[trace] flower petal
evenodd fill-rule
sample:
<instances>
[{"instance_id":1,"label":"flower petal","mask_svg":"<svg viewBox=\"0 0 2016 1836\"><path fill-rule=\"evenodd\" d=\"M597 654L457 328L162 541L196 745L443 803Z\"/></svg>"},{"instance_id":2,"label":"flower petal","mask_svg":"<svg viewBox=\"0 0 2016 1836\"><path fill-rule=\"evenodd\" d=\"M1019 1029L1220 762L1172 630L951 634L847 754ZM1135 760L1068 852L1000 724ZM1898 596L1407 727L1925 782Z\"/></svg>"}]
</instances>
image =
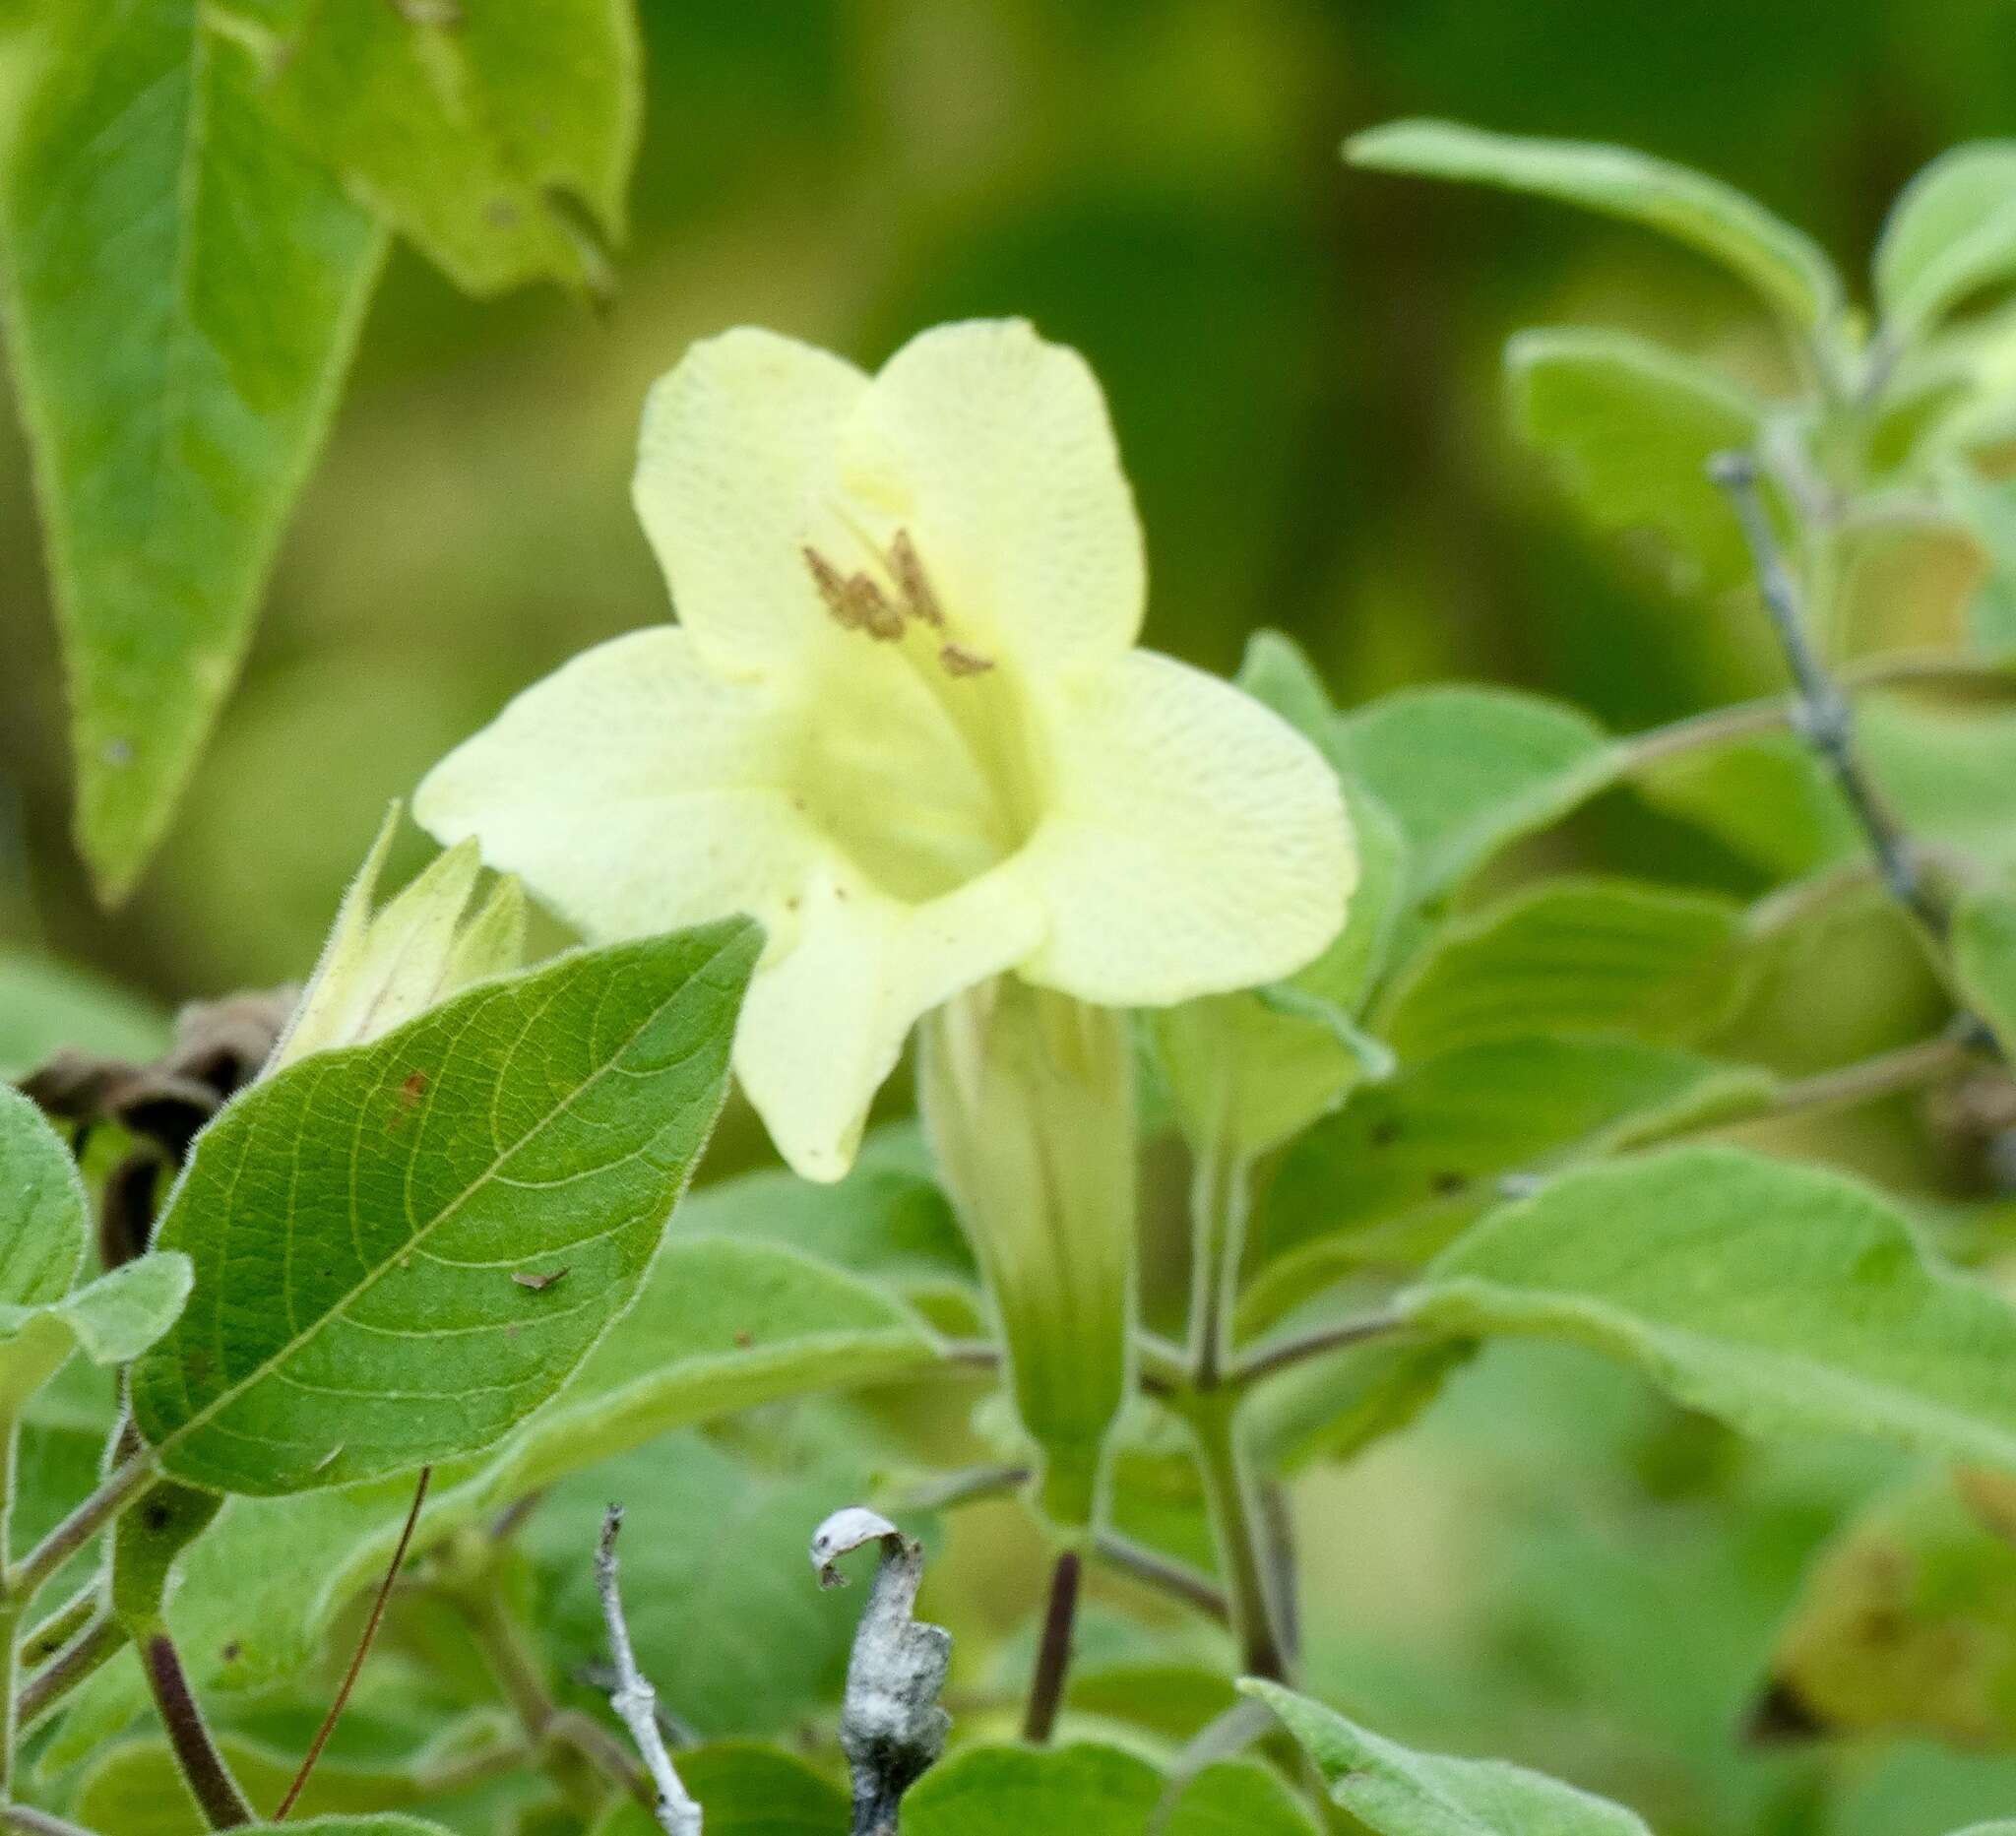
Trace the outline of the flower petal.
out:
<instances>
[{"instance_id":1,"label":"flower petal","mask_svg":"<svg viewBox=\"0 0 2016 1836\"><path fill-rule=\"evenodd\" d=\"M800 547L815 520L814 503L829 492L842 426L869 387L863 374L836 355L765 331L743 328L698 344L652 389L644 413L632 498L670 587L678 619L716 669L738 674L788 666L829 623Z\"/></svg>"},{"instance_id":2,"label":"flower petal","mask_svg":"<svg viewBox=\"0 0 2016 1836\"><path fill-rule=\"evenodd\" d=\"M973 321L936 328L906 344L877 375L847 430L841 476L850 493L911 532L940 599L963 629L1013 652L1026 668L1056 669L1114 659L1135 642L1146 593L1142 535L1100 386L1078 352L1040 340L1026 321Z\"/></svg>"},{"instance_id":3,"label":"flower petal","mask_svg":"<svg viewBox=\"0 0 2016 1836\"><path fill-rule=\"evenodd\" d=\"M773 928L826 850L783 786L790 750L787 706L763 683L724 681L701 663L691 634L663 625L593 647L514 699L497 719L435 766L414 795L414 818L445 844L475 836L489 864L519 874L533 892L593 939L650 934L743 911Z\"/></svg>"},{"instance_id":4,"label":"flower petal","mask_svg":"<svg viewBox=\"0 0 2016 1836\"><path fill-rule=\"evenodd\" d=\"M1137 652L1068 687L1057 720L1053 808L1020 861L1043 886L1051 919L1047 939L1021 971L1029 980L1109 1005L1157 1005L1252 985L1290 974L1316 955L1338 931L1355 876L1354 851L1337 780L1321 754L1270 711L1224 681L1154 653Z\"/></svg>"},{"instance_id":5,"label":"flower petal","mask_svg":"<svg viewBox=\"0 0 2016 1836\"><path fill-rule=\"evenodd\" d=\"M744 1004L733 1056L736 1072L781 1153L799 1175L824 1182L840 1178L851 1165L873 1097L896 1064L914 1021L951 995L1020 961L1042 935L1043 912L1012 861L929 905L908 906L864 891L843 872L818 876L807 888L789 947L757 975Z\"/></svg>"}]
</instances>

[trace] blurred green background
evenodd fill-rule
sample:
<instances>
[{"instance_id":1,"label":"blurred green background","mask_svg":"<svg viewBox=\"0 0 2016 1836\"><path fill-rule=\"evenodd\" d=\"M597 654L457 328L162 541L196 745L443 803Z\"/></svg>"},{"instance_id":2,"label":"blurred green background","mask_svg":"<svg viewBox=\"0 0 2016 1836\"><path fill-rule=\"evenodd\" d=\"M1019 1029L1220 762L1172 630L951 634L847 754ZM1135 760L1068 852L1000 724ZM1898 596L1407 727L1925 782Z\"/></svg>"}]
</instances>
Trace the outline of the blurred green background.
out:
<instances>
[{"instance_id":1,"label":"blurred green background","mask_svg":"<svg viewBox=\"0 0 2016 1836\"><path fill-rule=\"evenodd\" d=\"M646 387L697 336L755 321L874 364L918 327L959 315L1020 313L1086 351L1106 387L1149 535L1151 644L1225 669L1259 623L1294 633L1348 704L1410 680L1472 676L1545 688L1627 729L1771 685L1751 607L1676 596L1654 558L1585 533L1548 470L1513 442L1500 410L1498 350L1521 325L1593 321L1649 332L1769 379L1773 347L1740 294L1707 266L1637 233L1530 203L1345 171L1336 151L1346 132L1402 114L1443 114L1496 128L1624 141L1724 175L1808 227L1857 274L1892 195L1937 150L2016 121L2016 7L2007 0L645 0L651 104L618 297L601 317L552 290L474 304L402 251L378 299L334 438L290 534L250 665L165 849L125 911L96 912L69 845L62 704L24 451L9 417L0 460L0 944L57 950L163 1002L302 976L388 801L514 692L585 645L666 614L664 593L627 503L634 422ZM1574 1355L1496 1351L1465 1372L1423 1428L1300 1493L1314 1682L1391 1733L1544 1765L1634 1801L1669 1836L1916 1836L2016 1804L2016 1764L1915 1748L1766 1756L1738 1738L1774 1630L1813 1543L1879 1469L1832 1450L1749 1453ZM1756 1021L1758 1055L1798 1070L1915 1036L1937 1004L1891 932L1834 938L1821 975L1858 994L1818 1014L1795 979ZM1558 857L1756 891L1755 870L1616 797L1547 843ZM1014 1629L1036 1582L1035 1548L1003 1510L975 1517L997 1559L965 1567L966 1611ZM1847 1149L1895 1172L1918 1150L1863 1119ZM716 1168L756 1151L744 1119Z\"/></svg>"}]
</instances>

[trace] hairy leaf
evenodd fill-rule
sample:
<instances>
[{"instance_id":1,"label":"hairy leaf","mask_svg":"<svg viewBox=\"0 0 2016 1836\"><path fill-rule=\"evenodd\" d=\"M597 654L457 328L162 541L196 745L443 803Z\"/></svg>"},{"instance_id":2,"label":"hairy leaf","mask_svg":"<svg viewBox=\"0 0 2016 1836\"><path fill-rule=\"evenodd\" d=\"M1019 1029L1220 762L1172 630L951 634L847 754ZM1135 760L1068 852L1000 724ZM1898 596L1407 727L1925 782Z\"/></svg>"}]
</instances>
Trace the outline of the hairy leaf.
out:
<instances>
[{"instance_id":1,"label":"hairy leaf","mask_svg":"<svg viewBox=\"0 0 2016 1836\"><path fill-rule=\"evenodd\" d=\"M1510 691L1465 685L1401 690L1343 717L1334 728L1342 760L1395 816L1410 848L1411 885L1417 899L1444 893L1500 847L1557 819L1611 782L1621 756L1591 718L1565 705Z\"/></svg>"},{"instance_id":2,"label":"hairy leaf","mask_svg":"<svg viewBox=\"0 0 2016 1836\"><path fill-rule=\"evenodd\" d=\"M609 284L606 248L623 235L624 195L642 125L641 51L633 0L543 0L537 5L392 5L383 0L286 0L265 99L275 119L311 155L346 175L355 190L466 291L488 293L546 277L603 291Z\"/></svg>"},{"instance_id":3,"label":"hairy leaf","mask_svg":"<svg viewBox=\"0 0 2016 1836\"><path fill-rule=\"evenodd\" d=\"M1746 280L1760 294L1796 323L1825 327L1844 302L1842 285L1819 245L1742 192L1708 175L1622 147L1503 135L1435 120L1404 120L1361 133L1347 144L1347 157L1358 166L1485 184L1539 195L1642 224L1688 244Z\"/></svg>"},{"instance_id":4,"label":"hairy leaf","mask_svg":"<svg viewBox=\"0 0 2016 1836\"><path fill-rule=\"evenodd\" d=\"M1739 907L1719 897L1616 880L1561 878L1541 883L1448 926L1411 966L1390 996L1377 1031L1405 1058L1418 1058L1482 1043L1547 1034L1615 1034L1657 1042L1697 1040L1727 1016L1742 987L1744 937Z\"/></svg>"},{"instance_id":5,"label":"hairy leaf","mask_svg":"<svg viewBox=\"0 0 2016 1836\"><path fill-rule=\"evenodd\" d=\"M1988 1289L1929 1262L1900 1212L1869 1188L1838 1174L1725 1147L1693 1146L1563 1173L1531 1198L1494 1212L1435 1261L1407 1301L1416 1317L1456 1331L1539 1334L1582 1343L1634 1363L1680 1400L1753 1434L1875 1434L1942 1455L2016 1466L2016 1311Z\"/></svg>"},{"instance_id":6,"label":"hairy leaf","mask_svg":"<svg viewBox=\"0 0 2016 1836\"><path fill-rule=\"evenodd\" d=\"M1507 347L1505 362L1513 418L1524 437L1560 460L1579 506L1598 528L1610 531L1652 530L1666 545L1670 583L1677 592L1717 592L1748 577L1751 565L1739 527L1706 470L1711 456L1726 449L1748 450L1759 437L1764 405L1714 370L1641 339L1608 331L1565 328L1526 331Z\"/></svg>"},{"instance_id":7,"label":"hairy leaf","mask_svg":"<svg viewBox=\"0 0 2016 1836\"><path fill-rule=\"evenodd\" d=\"M198 1285L192 1311L133 1375L135 1420L169 1475L220 1489L269 1494L358 1482L486 1447L554 1394L635 1295L724 1097L729 1043L762 933L740 920L573 955L515 981L483 984L367 1046L311 1055L251 1089L203 1134L158 1225L156 1240L195 1258Z\"/></svg>"},{"instance_id":8,"label":"hairy leaf","mask_svg":"<svg viewBox=\"0 0 2016 1836\"><path fill-rule=\"evenodd\" d=\"M213 28L199 0L113 0L64 12L56 45L29 98L0 197L12 363L34 462L70 682L80 843L106 897L124 894L158 839L241 661L281 530L325 432L379 266L384 236L333 178L272 133L257 99L258 74L242 46Z\"/></svg>"},{"instance_id":9,"label":"hairy leaf","mask_svg":"<svg viewBox=\"0 0 2016 1836\"><path fill-rule=\"evenodd\" d=\"M83 1265L89 1247L90 1212L85 1187L69 1149L31 1100L9 1087L0 1084L0 1309L35 1308L63 1298Z\"/></svg>"},{"instance_id":10,"label":"hairy leaf","mask_svg":"<svg viewBox=\"0 0 2016 1836\"><path fill-rule=\"evenodd\" d=\"M1329 1784L1335 1802L1383 1836L1651 1836L1643 1821L1624 1807L1504 1761L1456 1758L1418 1753L1369 1732L1323 1705L1269 1682L1247 1678L1240 1687L1270 1706L1315 1762Z\"/></svg>"},{"instance_id":11,"label":"hairy leaf","mask_svg":"<svg viewBox=\"0 0 2016 1836\"><path fill-rule=\"evenodd\" d=\"M1901 193L1885 224L1874 258L1875 294L1889 332L1898 339L1911 339L1978 291L2016 279L2016 141L1975 142L1947 150L1917 174Z\"/></svg>"}]
</instances>

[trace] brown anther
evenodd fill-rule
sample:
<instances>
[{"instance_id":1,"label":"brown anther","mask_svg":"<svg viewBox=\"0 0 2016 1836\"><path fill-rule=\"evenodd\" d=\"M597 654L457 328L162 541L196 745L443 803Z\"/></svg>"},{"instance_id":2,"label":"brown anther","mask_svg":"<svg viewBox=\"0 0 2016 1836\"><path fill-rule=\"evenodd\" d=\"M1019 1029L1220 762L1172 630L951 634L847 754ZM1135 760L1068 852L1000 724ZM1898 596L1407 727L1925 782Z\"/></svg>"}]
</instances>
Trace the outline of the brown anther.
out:
<instances>
[{"instance_id":1,"label":"brown anther","mask_svg":"<svg viewBox=\"0 0 2016 1836\"><path fill-rule=\"evenodd\" d=\"M888 560L907 611L921 622L937 629L944 629L945 618L914 543L907 530L899 529L894 538L889 550Z\"/></svg>"},{"instance_id":2,"label":"brown anther","mask_svg":"<svg viewBox=\"0 0 2016 1836\"><path fill-rule=\"evenodd\" d=\"M828 608L844 625L850 622L850 613L847 601L847 581L833 564L815 547L805 543L801 550L817 590Z\"/></svg>"},{"instance_id":3,"label":"brown anther","mask_svg":"<svg viewBox=\"0 0 2016 1836\"><path fill-rule=\"evenodd\" d=\"M846 581L845 592L848 608L841 621L850 627L863 630L874 640L889 642L901 641L905 628L903 614L890 601L876 582L866 574L857 572Z\"/></svg>"},{"instance_id":4,"label":"brown anther","mask_svg":"<svg viewBox=\"0 0 2016 1836\"><path fill-rule=\"evenodd\" d=\"M994 660L978 654L954 643L947 643L939 650L939 661L948 674L954 677L965 677L986 672L995 666Z\"/></svg>"}]
</instances>

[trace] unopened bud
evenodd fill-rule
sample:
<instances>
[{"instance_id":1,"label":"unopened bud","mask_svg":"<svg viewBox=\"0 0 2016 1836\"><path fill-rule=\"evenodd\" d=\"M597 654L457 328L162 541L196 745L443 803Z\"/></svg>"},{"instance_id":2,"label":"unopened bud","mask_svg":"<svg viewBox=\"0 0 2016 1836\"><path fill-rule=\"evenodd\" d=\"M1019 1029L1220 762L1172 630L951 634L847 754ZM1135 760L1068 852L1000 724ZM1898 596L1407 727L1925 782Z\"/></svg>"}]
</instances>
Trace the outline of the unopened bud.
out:
<instances>
[{"instance_id":1,"label":"unopened bud","mask_svg":"<svg viewBox=\"0 0 2016 1836\"><path fill-rule=\"evenodd\" d=\"M1124 1015L1006 977L966 992L928 1016L923 1026L919 1075L921 1108L937 1162L981 1266L999 1318L1018 1415L1042 1456L1041 1503L1060 1528L1081 1529L1097 1518L1109 1430L1128 1394L1135 1292L1136 1189L1132 1058Z\"/></svg>"}]
</instances>

